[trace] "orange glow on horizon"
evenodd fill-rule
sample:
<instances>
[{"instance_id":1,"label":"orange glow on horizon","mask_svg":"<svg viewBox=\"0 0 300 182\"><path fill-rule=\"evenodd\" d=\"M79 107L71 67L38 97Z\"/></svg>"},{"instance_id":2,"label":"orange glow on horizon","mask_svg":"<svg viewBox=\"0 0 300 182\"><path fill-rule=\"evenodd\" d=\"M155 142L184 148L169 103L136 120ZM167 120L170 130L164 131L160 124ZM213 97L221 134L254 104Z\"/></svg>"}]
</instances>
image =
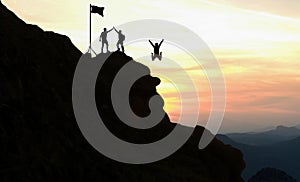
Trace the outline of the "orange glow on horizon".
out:
<instances>
[{"instance_id":1,"label":"orange glow on horizon","mask_svg":"<svg viewBox=\"0 0 300 182\"><path fill-rule=\"evenodd\" d=\"M250 127L264 127L268 125L285 124L289 125L300 124L299 118L300 98L299 92L300 88L300 39L300 12L290 11L288 1L286 7L280 6L274 2L265 7L258 7L250 2L243 2L216 0L209 1L205 0L189 1L182 0L150 1L146 0L136 1L129 0L117 1L105 0L100 3L106 7L104 18L93 18L93 40L99 35L99 31L103 26L108 27L116 26L122 23L145 18L164 19L176 22L188 27L195 32L207 43L220 63L226 81L227 97L227 103L224 126L224 130L240 125ZM68 35L72 41L80 50L85 51L87 47L88 17L87 8L90 3L99 5L99 1L93 0L73 1L27 0L20 1L12 0L3 0L2 2L22 19L28 23L36 24L44 29ZM190 92L195 92L189 84L182 79L182 71L170 66L167 62L155 63L144 61L140 61L150 67L152 72L158 72L168 73L174 76L173 82L179 85L181 90L176 90L172 84L165 79L161 77L162 83L157 89L164 99L165 103L165 108L172 121L177 121L182 113L179 96L181 91L191 96ZM192 62L191 58L170 45L164 44L162 48L164 54L180 63L184 71L189 74L195 83L200 104L200 124L205 124L211 107L211 96L209 83L205 74L204 70L199 70ZM145 43L126 46L126 53L137 58L150 53L149 45ZM192 115L196 113L191 107L187 114ZM212 74L215 70L206 70ZM169 31L174 34L174 29Z\"/></svg>"}]
</instances>

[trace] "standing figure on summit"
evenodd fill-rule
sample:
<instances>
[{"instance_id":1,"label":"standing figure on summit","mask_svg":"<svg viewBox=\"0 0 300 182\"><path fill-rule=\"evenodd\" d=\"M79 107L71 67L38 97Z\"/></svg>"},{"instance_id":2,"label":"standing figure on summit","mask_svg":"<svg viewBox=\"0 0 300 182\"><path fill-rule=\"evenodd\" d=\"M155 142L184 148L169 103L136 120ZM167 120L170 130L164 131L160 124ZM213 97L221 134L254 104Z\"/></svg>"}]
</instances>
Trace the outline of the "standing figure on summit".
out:
<instances>
[{"instance_id":1,"label":"standing figure on summit","mask_svg":"<svg viewBox=\"0 0 300 182\"><path fill-rule=\"evenodd\" d=\"M162 52L159 51L161 45L164 40L163 38L159 44L157 43L155 43L155 46L151 41L150 39L149 41L150 43L154 49L154 53L151 53L152 60L153 62L156 57L161 61L162 57Z\"/></svg>"},{"instance_id":2,"label":"standing figure on summit","mask_svg":"<svg viewBox=\"0 0 300 182\"><path fill-rule=\"evenodd\" d=\"M104 31L101 33L99 41L101 42L102 39L102 42L101 53L103 53L103 48L105 43L106 45L106 52L108 53L109 52L108 47L107 35L111 30L112 32L113 28L108 31L106 30L108 29L104 28Z\"/></svg>"},{"instance_id":3,"label":"standing figure on summit","mask_svg":"<svg viewBox=\"0 0 300 182\"><path fill-rule=\"evenodd\" d=\"M122 35L122 30L120 30L118 31L114 26L113 28L118 34L118 39L119 39L116 45L118 49L118 51L120 51L119 44L123 53L124 52L124 48L123 43L125 39L125 35L123 33Z\"/></svg>"}]
</instances>

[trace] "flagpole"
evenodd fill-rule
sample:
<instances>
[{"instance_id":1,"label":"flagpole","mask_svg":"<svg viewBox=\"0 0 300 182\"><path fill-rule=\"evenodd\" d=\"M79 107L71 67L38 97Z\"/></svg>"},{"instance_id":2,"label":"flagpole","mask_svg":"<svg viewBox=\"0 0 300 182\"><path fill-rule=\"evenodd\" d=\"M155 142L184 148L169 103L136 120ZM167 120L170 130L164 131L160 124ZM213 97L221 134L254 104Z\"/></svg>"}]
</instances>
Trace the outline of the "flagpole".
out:
<instances>
[{"instance_id":1,"label":"flagpole","mask_svg":"<svg viewBox=\"0 0 300 182\"><path fill-rule=\"evenodd\" d=\"M89 13L90 17L89 18L89 34L90 32L89 39L89 47L91 56L92 56L91 43L91 5L90 3Z\"/></svg>"},{"instance_id":2,"label":"flagpole","mask_svg":"<svg viewBox=\"0 0 300 182\"><path fill-rule=\"evenodd\" d=\"M94 6L93 7L90 3L90 7L89 12L90 13L89 20L89 48L88 53L89 51L92 58L92 51L97 57L97 53L92 49L91 44L91 35L92 37L91 33L92 29L91 31L91 16ZM103 16L103 14L101 11L100 13L98 12L97 13ZM94 11L99 11L100 10L96 10Z\"/></svg>"}]
</instances>

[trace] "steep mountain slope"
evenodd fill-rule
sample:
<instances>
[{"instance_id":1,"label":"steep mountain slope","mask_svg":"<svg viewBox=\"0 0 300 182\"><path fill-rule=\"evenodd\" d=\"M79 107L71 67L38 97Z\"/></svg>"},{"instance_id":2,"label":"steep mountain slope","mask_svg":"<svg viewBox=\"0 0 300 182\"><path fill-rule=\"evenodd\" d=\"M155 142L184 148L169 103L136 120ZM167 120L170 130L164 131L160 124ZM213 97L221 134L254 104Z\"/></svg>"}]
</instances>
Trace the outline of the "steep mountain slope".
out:
<instances>
[{"instance_id":1,"label":"steep mountain slope","mask_svg":"<svg viewBox=\"0 0 300 182\"><path fill-rule=\"evenodd\" d=\"M235 182L242 181L241 174L245 165L240 151L224 144L216 138L205 150L198 150L197 146L204 128L198 126L187 143L173 155L161 161L144 165L133 165L120 163L107 158L100 154L85 140L78 127L73 113L72 102L72 82L75 69L81 54L79 50L75 48L68 37L49 32L45 32L36 26L32 25L27 25L0 3L0 23L2 27L0 31L0 87L0 181L7 181L154 181L198 181ZM115 115L109 97L112 79L121 67L129 61L144 67L144 65L134 62L131 57L119 52L110 55L97 80L96 91L96 98L99 114L103 116L105 123L114 134L123 139L131 142L140 143L155 141L169 133L174 127L166 114L160 124L147 131L135 130L123 124ZM132 87L130 99L131 105L135 113L142 116L149 112L147 105L149 98L157 93L155 88L161 81L157 78L147 75L136 82ZM89 61L103 61L101 55Z\"/></svg>"}]
</instances>

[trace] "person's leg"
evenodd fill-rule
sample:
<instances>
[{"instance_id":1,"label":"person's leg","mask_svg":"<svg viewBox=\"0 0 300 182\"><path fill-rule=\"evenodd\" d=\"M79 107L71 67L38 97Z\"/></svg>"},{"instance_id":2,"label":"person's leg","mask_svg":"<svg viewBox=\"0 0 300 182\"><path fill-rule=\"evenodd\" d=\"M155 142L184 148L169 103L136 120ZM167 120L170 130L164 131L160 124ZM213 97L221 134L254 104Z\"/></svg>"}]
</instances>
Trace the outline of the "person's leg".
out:
<instances>
[{"instance_id":1,"label":"person's leg","mask_svg":"<svg viewBox=\"0 0 300 182\"><path fill-rule=\"evenodd\" d=\"M108 47L108 42L104 43L106 44L106 53L108 53L109 52Z\"/></svg>"},{"instance_id":2,"label":"person's leg","mask_svg":"<svg viewBox=\"0 0 300 182\"><path fill-rule=\"evenodd\" d=\"M162 57L162 53L161 51L158 57L161 62Z\"/></svg>"},{"instance_id":3,"label":"person's leg","mask_svg":"<svg viewBox=\"0 0 300 182\"><path fill-rule=\"evenodd\" d=\"M153 62L155 58L152 52L151 55L152 60Z\"/></svg>"},{"instance_id":4,"label":"person's leg","mask_svg":"<svg viewBox=\"0 0 300 182\"><path fill-rule=\"evenodd\" d=\"M117 50L120 51L119 44L120 46L120 42L118 41L116 45L117 46Z\"/></svg>"},{"instance_id":5,"label":"person's leg","mask_svg":"<svg viewBox=\"0 0 300 182\"><path fill-rule=\"evenodd\" d=\"M102 41L101 53L103 53L104 42Z\"/></svg>"},{"instance_id":6,"label":"person's leg","mask_svg":"<svg viewBox=\"0 0 300 182\"><path fill-rule=\"evenodd\" d=\"M120 43L122 51L124 54L124 49L123 42Z\"/></svg>"},{"instance_id":7,"label":"person's leg","mask_svg":"<svg viewBox=\"0 0 300 182\"><path fill-rule=\"evenodd\" d=\"M162 58L161 55L157 55L158 59L161 61Z\"/></svg>"}]
</instances>

